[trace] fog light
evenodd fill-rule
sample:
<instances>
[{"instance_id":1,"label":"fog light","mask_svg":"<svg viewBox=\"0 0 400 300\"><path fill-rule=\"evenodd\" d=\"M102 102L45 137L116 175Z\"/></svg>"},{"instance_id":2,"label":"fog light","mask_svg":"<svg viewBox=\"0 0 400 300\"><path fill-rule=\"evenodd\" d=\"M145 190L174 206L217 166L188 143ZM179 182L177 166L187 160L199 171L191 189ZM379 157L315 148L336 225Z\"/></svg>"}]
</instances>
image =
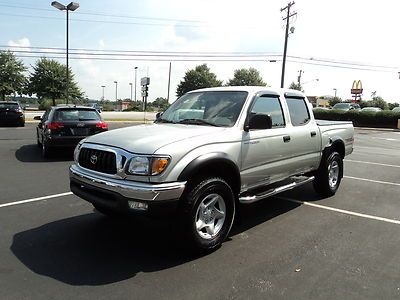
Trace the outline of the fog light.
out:
<instances>
[{"instance_id":1,"label":"fog light","mask_svg":"<svg viewBox=\"0 0 400 300\"><path fill-rule=\"evenodd\" d=\"M148 209L148 205L149 204L140 202L132 201L128 201L128 206L129 204L130 209L139 210L140 210L144 211Z\"/></svg>"}]
</instances>

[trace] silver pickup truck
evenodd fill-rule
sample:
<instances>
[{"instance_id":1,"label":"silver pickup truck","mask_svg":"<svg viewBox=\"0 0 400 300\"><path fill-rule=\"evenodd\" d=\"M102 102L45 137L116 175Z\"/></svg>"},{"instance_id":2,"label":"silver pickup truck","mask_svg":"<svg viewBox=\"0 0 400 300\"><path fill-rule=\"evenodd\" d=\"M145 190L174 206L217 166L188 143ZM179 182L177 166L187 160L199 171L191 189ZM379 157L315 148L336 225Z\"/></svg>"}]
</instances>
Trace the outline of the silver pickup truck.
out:
<instances>
[{"instance_id":1,"label":"silver pickup truck","mask_svg":"<svg viewBox=\"0 0 400 300\"><path fill-rule=\"evenodd\" d=\"M159 114L154 124L134 126L110 131L86 138L79 143L74 152L75 163L70 168L70 188L73 193L90 202L98 211L107 215L138 213L153 216L169 215L177 219L187 239L195 246L202 249L212 249L220 245L228 235L240 204L251 203L312 181L316 191L325 196L332 196L337 190L343 176L343 158L353 151L353 138L354 130L351 122L330 122L316 121L313 116L312 107L303 93L294 90L276 89L265 87L221 87L197 90L187 93L172 104L163 114Z\"/></svg>"}]
</instances>

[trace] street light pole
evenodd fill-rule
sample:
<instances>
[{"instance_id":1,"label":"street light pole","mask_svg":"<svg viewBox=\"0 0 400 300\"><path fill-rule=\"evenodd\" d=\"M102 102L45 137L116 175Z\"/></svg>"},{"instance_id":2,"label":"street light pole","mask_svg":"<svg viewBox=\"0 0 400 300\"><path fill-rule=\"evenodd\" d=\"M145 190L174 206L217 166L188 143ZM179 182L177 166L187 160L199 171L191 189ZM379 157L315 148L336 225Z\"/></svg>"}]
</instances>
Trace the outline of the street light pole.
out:
<instances>
[{"instance_id":1,"label":"street light pole","mask_svg":"<svg viewBox=\"0 0 400 300\"><path fill-rule=\"evenodd\" d=\"M68 104L69 100L69 11L74 11L79 8L79 3L73 2L71 2L66 6L56 1L54 1L50 4L54 7L62 11L66 10L66 104Z\"/></svg>"},{"instance_id":2,"label":"street light pole","mask_svg":"<svg viewBox=\"0 0 400 300\"><path fill-rule=\"evenodd\" d=\"M134 101L138 100L137 99L137 90L136 92L137 86L137 71L138 67L136 67L138 66L134 67L135 73L135 95L134 99L135 97Z\"/></svg>"},{"instance_id":3,"label":"street light pole","mask_svg":"<svg viewBox=\"0 0 400 300\"><path fill-rule=\"evenodd\" d=\"M117 102L117 92L118 82L116 81L114 81L116 87L115 94L115 99Z\"/></svg>"},{"instance_id":4,"label":"street light pole","mask_svg":"<svg viewBox=\"0 0 400 300\"><path fill-rule=\"evenodd\" d=\"M105 86L103 85L101 86L102 90L102 99L100 99L104 101L104 90Z\"/></svg>"},{"instance_id":5,"label":"street light pole","mask_svg":"<svg viewBox=\"0 0 400 300\"><path fill-rule=\"evenodd\" d=\"M337 95L337 90L338 89L334 88L333 89L335 93L335 99Z\"/></svg>"},{"instance_id":6,"label":"street light pole","mask_svg":"<svg viewBox=\"0 0 400 300\"><path fill-rule=\"evenodd\" d=\"M130 87L130 99L132 102L132 83L129 83Z\"/></svg>"}]
</instances>

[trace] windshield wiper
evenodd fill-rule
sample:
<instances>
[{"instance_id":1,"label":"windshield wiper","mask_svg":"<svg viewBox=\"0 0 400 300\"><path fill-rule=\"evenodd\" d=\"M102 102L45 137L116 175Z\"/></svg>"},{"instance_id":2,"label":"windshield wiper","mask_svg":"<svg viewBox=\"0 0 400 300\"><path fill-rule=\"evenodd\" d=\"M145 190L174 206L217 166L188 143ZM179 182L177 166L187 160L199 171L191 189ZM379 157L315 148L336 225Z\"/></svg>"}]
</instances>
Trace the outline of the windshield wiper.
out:
<instances>
[{"instance_id":1,"label":"windshield wiper","mask_svg":"<svg viewBox=\"0 0 400 300\"><path fill-rule=\"evenodd\" d=\"M219 125L212 123L202 119L190 118L186 119L184 119L178 122L178 123L182 124L186 124L203 125L207 125L211 126L220 127Z\"/></svg>"}]
</instances>

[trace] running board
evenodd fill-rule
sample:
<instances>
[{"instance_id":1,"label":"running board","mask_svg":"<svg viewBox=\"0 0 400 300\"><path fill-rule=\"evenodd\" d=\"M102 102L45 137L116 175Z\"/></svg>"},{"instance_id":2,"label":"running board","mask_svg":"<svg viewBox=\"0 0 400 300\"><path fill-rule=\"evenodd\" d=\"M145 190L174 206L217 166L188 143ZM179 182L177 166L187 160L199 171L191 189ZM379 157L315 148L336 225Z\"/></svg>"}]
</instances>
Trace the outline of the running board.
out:
<instances>
[{"instance_id":1,"label":"running board","mask_svg":"<svg viewBox=\"0 0 400 300\"><path fill-rule=\"evenodd\" d=\"M274 195L282 192L287 191L292 189L310 182L314 180L315 176L311 176L299 181L295 181L291 183L275 188L269 190L261 193L260 194L252 195L241 197L239 197L239 202L245 204L252 203Z\"/></svg>"}]
</instances>

